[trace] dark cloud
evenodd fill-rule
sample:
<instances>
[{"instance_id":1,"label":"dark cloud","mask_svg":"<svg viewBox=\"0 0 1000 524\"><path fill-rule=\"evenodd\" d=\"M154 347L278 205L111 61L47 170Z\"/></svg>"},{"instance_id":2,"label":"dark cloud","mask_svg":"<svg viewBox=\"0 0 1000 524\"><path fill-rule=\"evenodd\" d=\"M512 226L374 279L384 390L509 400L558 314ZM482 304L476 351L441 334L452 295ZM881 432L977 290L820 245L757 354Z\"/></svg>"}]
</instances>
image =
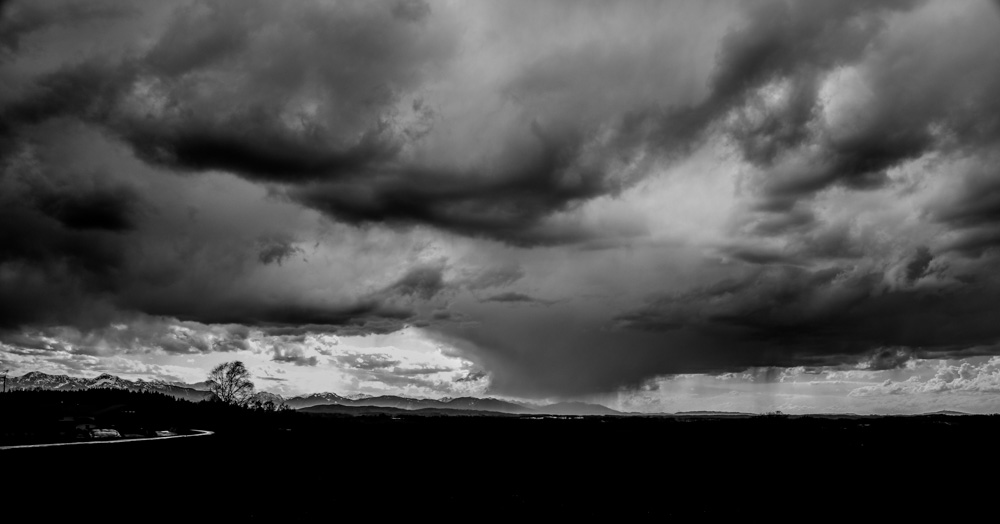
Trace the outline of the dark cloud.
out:
<instances>
[{"instance_id":1,"label":"dark cloud","mask_svg":"<svg viewBox=\"0 0 1000 524\"><path fill-rule=\"evenodd\" d=\"M126 232L132 229L139 204L139 197L129 186L104 180L98 174L66 173L46 168L39 163L29 149L1 161L0 181L0 265L11 277L0 280L0 327L8 327L32 320L66 321L89 307L94 317L102 316L101 295L119 290L119 276L125 265Z\"/></svg>"},{"instance_id":2,"label":"dark cloud","mask_svg":"<svg viewBox=\"0 0 1000 524\"><path fill-rule=\"evenodd\" d=\"M522 293L512 292L506 292L493 295L483 300L485 302L514 303L541 304L547 305L552 303L552 302L536 298Z\"/></svg>"},{"instance_id":3,"label":"dark cloud","mask_svg":"<svg viewBox=\"0 0 1000 524\"><path fill-rule=\"evenodd\" d=\"M344 336L363 336L373 334L385 334L398 331L410 323L403 321L410 318L409 311L405 312L388 309L384 311L386 316L377 315L361 316L347 320L338 324L312 324L308 323L291 325L269 324L255 326L268 335L282 336L326 333Z\"/></svg>"},{"instance_id":4,"label":"dark cloud","mask_svg":"<svg viewBox=\"0 0 1000 524\"><path fill-rule=\"evenodd\" d=\"M39 203L39 209L57 220L64 226L70 229L93 229L113 231L128 230L131 226L131 215L137 195L124 186L104 191L94 191L87 193L76 193L71 195L61 194L46 195Z\"/></svg>"},{"instance_id":5,"label":"dark cloud","mask_svg":"<svg viewBox=\"0 0 1000 524\"><path fill-rule=\"evenodd\" d=\"M496 238L517 245L558 244L583 240L589 235L583 229L547 226L541 221L555 212L568 209L589 199L612 192L612 183L604 177L605 173L597 169L582 170L571 163L580 145L577 140L564 137L545 138L535 127L528 135L537 137L536 143L520 152L521 158L505 165L490 166L490 170L501 174L487 178L476 172L453 172L417 169L395 170L376 173L367 178L324 183L317 182L288 189L288 195L293 199L348 223L384 222L394 224L424 223L463 235Z\"/></svg>"},{"instance_id":6,"label":"dark cloud","mask_svg":"<svg viewBox=\"0 0 1000 524\"><path fill-rule=\"evenodd\" d=\"M165 211L152 203L160 196L141 191L141 183L103 170L77 170L66 168L48 158L60 153L51 145L26 141L0 161L0 268L7 277L0 280L0 328L63 323L94 330L135 312L209 323L239 323L272 327L284 325L322 325L324 330L346 329L355 332L383 332L399 329L413 312L385 302L395 296L387 293L377 297L361 296L335 304L292 296L261 301L231 290L251 270L252 262L279 264L301 251L290 235L272 235L249 239L205 235L200 243L188 233L175 233L165 251L150 243L165 233L157 222ZM204 256L217 257L209 271L192 279L187 271ZM428 288L406 289L424 294ZM149 257L151 251L167 255L160 257ZM51 131L54 142L60 135Z\"/></svg>"},{"instance_id":7,"label":"dark cloud","mask_svg":"<svg viewBox=\"0 0 1000 524\"><path fill-rule=\"evenodd\" d=\"M21 50L23 37L56 26L63 26L106 18L123 16L132 12L128 7L107 1L95 1L84 3L5 0L0 3L0 58L5 53L15 53Z\"/></svg>"},{"instance_id":8,"label":"dark cloud","mask_svg":"<svg viewBox=\"0 0 1000 524\"><path fill-rule=\"evenodd\" d=\"M927 271L933 259L933 256L928 248L921 246L916 251L912 259L906 264L906 278L911 283L924 275Z\"/></svg>"},{"instance_id":9,"label":"dark cloud","mask_svg":"<svg viewBox=\"0 0 1000 524\"><path fill-rule=\"evenodd\" d=\"M964 229L958 237L947 245L947 249L956 251L970 257L979 257L990 250L995 250L1000 243L1000 231L990 228Z\"/></svg>"},{"instance_id":10,"label":"dark cloud","mask_svg":"<svg viewBox=\"0 0 1000 524\"><path fill-rule=\"evenodd\" d=\"M391 156L395 152L377 128L360 140L357 144L335 152L325 151L319 143L311 144L280 134L272 129L279 127L276 115L237 115L224 122L193 122L190 129L165 129L133 127L123 130L126 139L130 140L140 156L151 162L178 169L202 171L219 169L239 173L253 179L280 182L288 181L285 177L313 178L364 169L369 164ZM243 129L240 135L234 135L233 129Z\"/></svg>"},{"instance_id":11,"label":"dark cloud","mask_svg":"<svg viewBox=\"0 0 1000 524\"><path fill-rule=\"evenodd\" d=\"M293 245L293 240L288 238L262 238L258 240L259 247L258 260L263 264L270 264L274 263L280 266L283 262L294 255L303 253L303 250L297 246Z\"/></svg>"},{"instance_id":12,"label":"dark cloud","mask_svg":"<svg viewBox=\"0 0 1000 524\"><path fill-rule=\"evenodd\" d=\"M389 320L398 320L393 330L403 327L401 321L412 317L412 311L385 306L375 301L363 301L338 308L331 305L278 304L273 305L255 304L231 305L231 310L221 311L216 304L207 304L201 308L192 307L187 301L177 304L147 302L141 309L152 314L215 324L240 324L274 328L283 327L310 326L314 329L324 325L328 330L339 327L364 329L368 321Z\"/></svg>"},{"instance_id":13,"label":"dark cloud","mask_svg":"<svg viewBox=\"0 0 1000 524\"><path fill-rule=\"evenodd\" d=\"M469 276L465 283L466 288L473 290L479 290L494 287L501 287L509 285L523 278L524 274L524 270L519 266L515 264L510 264L493 267L488 267L474 274Z\"/></svg>"},{"instance_id":14,"label":"dark cloud","mask_svg":"<svg viewBox=\"0 0 1000 524\"><path fill-rule=\"evenodd\" d=\"M429 5L423 0L397 0L391 7L392 14L397 17L405 20L415 22L423 19L430 15L431 9Z\"/></svg>"},{"instance_id":15,"label":"dark cloud","mask_svg":"<svg viewBox=\"0 0 1000 524\"><path fill-rule=\"evenodd\" d=\"M761 214L760 218L752 222L749 233L765 237L776 236L787 233L810 229L816 222L814 213L808 209L804 209L800 206L790 210L779 210L757 209Z\"/></svg>"},{"instance_id":16,"label":"dark cloud","mask_svg":"<svg viewBox=\"0 0 1000 524\"><path fill-rule=\"evenodd\" d=\"M815 223L810 219L806 228L787 228L785 223L777 227L783 228L784 245L778 246L760 241L745 241L739 244L723 247L719 251L727 257L751 264L764 265L788 265L805 267L814 263L827 263L861 258L864 254L848 225L843 223ZM759 234L759 223L751 223L749 229Z\"/></svg>"},{"instance_id":17,"label":"dark cloud","mask_svg":"<svg viewBox=\"0 0 1000 524\"><path fill-rule=\"evenodd\" d=\"M119 64L95 59L68 66L61 70L36 79L30 94L5 104L0 109L2 120L0 127L0 145L7 141L15 142L28 126L41 123L53 118L73 117L101 122L107 120L117 98L122 96L135 75L134 63L128 62Z\"/></svg>"},{"instance_id":18,"label":"dark cloud","mask_svg":"<svg viewBox=\"0 0 1000 524\"><path fill-rule=\"evenodd\" d=\"M844 268L813 270L788 266L772 266L748 271L740 280L659 299L644 308L619 316L618 321L623 328L658 331L685 329L699 332L733 347L733 351L742 351L766 343L772 364L788 366L809 364L811 359L828 357L832 363L846 355L857 355L878 347L912 347L917 354L988 343L1000 334L989 320L989 297L998 291L998 283L994 278L971 286L954 281L944 287L918 287L892 286L883 273ZM904 267L903 281L912 285L909 260ZM923 267L930 261L917 260Z\"/></svg>"},{"instance_id":19,"label":"dark cloud","mask_svg":"<svg viewBox=\"0 0 1000 524\"><path fill-rule=\"evenodd\" d=\"M432 320L449 320L455 317L455 314L449 311L445 310L439 310L433 312L431 316Z\"/></svg>"},{"instance_id":20,"label":"dark cloud","mask_svg":"<svg viewBox=\"0 0 1000 524\"><path fill-rule=\"evenodd\" d=\"M759 246L743 246L741 247L735 247L725 250L728 255L738 260L753 264L769 265L774 264L788 264L796 262L793 258L776 249Z\"/></svg>"},{"instance_id":21,"label":"dark cloud","mask_svg":"<svg viewBox=\"0 0 1000 524\"><path fill-rule=\"evenodd\" d=\"M827 3L809 8L793 2L775 0L749 4L747 18L741 27L731 32L724 40L717 70L712 81L713 99L724 101L739 97L749 88L762 85L778 77L795 75L805 68L816 66L829 68L861 56L871 39L883 27L884 21L881 16L888 11L911 8L919 2L908 0L883 2L868 0L854 0Z\"/></svg>"},{"instance_id":22,"label":"dark cloud","mask_svg":"<svg viewBox=\"0 0 1000 524\"><path fill-rule=\"evenodd\" d=\"M963 169L957 169L955 174L958 180L951 190L942 195L930 206L929 213L936 221L949 227L956 234L944 246L945 250L953 250L969 256L977 257L1000 244L1000 182L1000 163L994 153L972 163Z\"/></svg>"},{"instance_id":23,"label":"dark cloud","mask_svg":"<svg viewBox=\"0 0 1000 524\"><path fill-rule=\"evenodd\" d=\"M386 292L396 295L414 297L426 300L431 299L445 288L443 277L443 267L437 266L417 266L410 270L398 280L386 288Z\"/></svg>"}]
</instances>

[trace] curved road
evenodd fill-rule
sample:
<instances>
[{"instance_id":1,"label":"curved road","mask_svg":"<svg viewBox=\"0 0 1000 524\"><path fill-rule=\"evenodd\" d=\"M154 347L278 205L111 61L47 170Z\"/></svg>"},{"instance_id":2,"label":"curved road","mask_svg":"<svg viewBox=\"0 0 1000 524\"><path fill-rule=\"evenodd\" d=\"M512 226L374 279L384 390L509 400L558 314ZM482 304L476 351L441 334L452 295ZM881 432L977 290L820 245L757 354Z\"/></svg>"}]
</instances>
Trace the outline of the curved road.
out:
<instances>
[{"instance_id":1,"label":"curved road","mask_svg":"<svg viewBox=\"0 0 1000 524\"><path fill-rule=\"evenodd\" d=\"M107 440L100 440L76 442L36 444L5 446L0 446L0 450L15 449L36 448L62 446L87 445L96 444L108 444L128 442L153 441L171 439L193 437L205 436L214 434L214 432L205 430L192 430L198 433L190 435L176 435L160 437L138 438Z\"/></svg>"}]
</instances>

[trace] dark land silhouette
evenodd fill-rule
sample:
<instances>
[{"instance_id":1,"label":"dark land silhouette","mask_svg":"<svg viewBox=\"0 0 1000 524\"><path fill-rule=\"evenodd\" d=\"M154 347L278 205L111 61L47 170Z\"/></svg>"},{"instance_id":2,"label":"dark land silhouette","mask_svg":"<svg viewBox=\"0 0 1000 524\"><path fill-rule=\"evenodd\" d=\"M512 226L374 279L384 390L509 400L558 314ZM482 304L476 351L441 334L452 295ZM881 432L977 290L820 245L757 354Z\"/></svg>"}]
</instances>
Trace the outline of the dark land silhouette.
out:
<instances>
[{"instance_id":1,"label":"dark land silhouette","mask_svg":"<svg viewBox=\"0 0 1000 524\"><path fill-rule=\"evenodd\" d=\"M951 510L948 500L985 501L994 484L978 476L992 462L1000 416L940 414L917 416L732 416L724 414L682 414L671 416L565 416L428 409L366 408L331 406L279 411L240 408L217 402L191 402L152 392L106 389L83 391L14 391L0 396L5 441L57 439L61 419L90 417L97 426L117 428L122 434L152 435L165 430L181 435L195 429L215 431L211 436L156 441L9 450L0 451L9 501L27 497L61 501L46 512L79 515L80 508L103 518L152 514L168 520L197 521L207 516L264 519L309 516L341 520L357 514L373 519L424 513L447 519L584 515L633 516L749 516L800 520L831 511L887 516L926 515Z\"/></svg>"}]
</instances>

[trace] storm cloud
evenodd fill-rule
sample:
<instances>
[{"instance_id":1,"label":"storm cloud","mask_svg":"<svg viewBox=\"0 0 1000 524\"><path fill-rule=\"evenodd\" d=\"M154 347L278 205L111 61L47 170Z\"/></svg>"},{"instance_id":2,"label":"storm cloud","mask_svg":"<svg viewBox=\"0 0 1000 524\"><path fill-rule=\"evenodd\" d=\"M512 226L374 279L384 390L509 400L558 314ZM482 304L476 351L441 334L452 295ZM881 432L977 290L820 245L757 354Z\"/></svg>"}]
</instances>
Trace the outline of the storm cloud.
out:
<instances>
[{"instance_id":1,"label":"storm cloud","mask_svg":"<svg viewBox=\"0 0 1000 524\"><path fill-rule=\"evenodd\" d=\"M92 358L195 359L226 353L265 355L269 365L299 373L337 369L346 382L439 393L464 384L463 375L498 395L562 398L642 388L680 374L859 366L872 373L897 370L917 358L990 358L1000 338L994 315L1000 265L1000 9L995 2L928 0L589 2L260 1L80 2L0 2L0 340L12 360L60 359L84 370ZM464 362L409 361L369 340L402 334L422 351ZM333 352L309 341L321 336L353 337L357 350ZM906 388L891 382L854 396Z\"/></svg>"}]
</instances>

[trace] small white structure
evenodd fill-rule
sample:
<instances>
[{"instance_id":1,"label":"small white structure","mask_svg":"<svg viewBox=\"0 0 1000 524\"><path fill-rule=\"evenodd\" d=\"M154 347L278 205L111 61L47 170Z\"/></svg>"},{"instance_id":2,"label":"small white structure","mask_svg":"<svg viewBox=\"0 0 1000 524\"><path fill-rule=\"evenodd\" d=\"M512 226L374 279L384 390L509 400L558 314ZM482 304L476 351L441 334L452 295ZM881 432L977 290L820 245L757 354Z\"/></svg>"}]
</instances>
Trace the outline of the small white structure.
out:
<instances>
[{"instance_id":1,"label":"small white structure","mask_svg":"<svg viewBox=\"0 0 1000 524\"><path fill-rule=\"evenodd\" d=\"M90 430L91 438L119 438L121 437L120 433L116 430L112 429L105 429L95 428Z\"/></svg>"}]
</instances>

